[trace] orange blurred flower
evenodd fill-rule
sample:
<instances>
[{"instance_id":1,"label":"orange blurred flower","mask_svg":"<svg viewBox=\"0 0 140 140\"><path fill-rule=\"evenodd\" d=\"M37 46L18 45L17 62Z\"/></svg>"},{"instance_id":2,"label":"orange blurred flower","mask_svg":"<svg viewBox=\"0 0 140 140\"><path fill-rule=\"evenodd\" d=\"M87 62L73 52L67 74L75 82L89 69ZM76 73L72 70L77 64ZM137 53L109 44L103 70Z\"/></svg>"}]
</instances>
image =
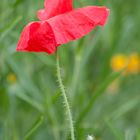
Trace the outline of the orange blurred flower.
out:
<instances>
[{"instance_id":1,"label":"orange blurred flower","mask_svg":"<svg viewBox=\"0 0 140 140\"><path fill-rule=\"evenodd\" d=\"M113 56L111 60L111 67L113 71L119 71L126 67L128 63L128 60L126 55L120 54L116 54L118 55Z\"/></svg>"},{"instance_id":2,"label":"orange blurred flower","mask_svg":"<svg viewBox=\"0 0 140 140\"><path fill-rule=\"evenodd\" d=\"M118 54L112 57L111 62L111 67L113 71L119 71L125 68L124 74L131 74L138 73L140 69L140 58L138 54L136 53L134 53L132 54L128 56L127 56L123 54Z\"/></svg>"},{"instance_id":3,"label":"orange blurred flower","mask_svg":"<svg viewBox=\"0 0 140 140\"><path fill-rule=\"evenodd\" d=\"M126 70L127 73L138 73L140 69L140 58L138 54L134 53L135 54L130 55L128 59L129 59L129 62L127 67Z\"/></svg>"}]
</instances>

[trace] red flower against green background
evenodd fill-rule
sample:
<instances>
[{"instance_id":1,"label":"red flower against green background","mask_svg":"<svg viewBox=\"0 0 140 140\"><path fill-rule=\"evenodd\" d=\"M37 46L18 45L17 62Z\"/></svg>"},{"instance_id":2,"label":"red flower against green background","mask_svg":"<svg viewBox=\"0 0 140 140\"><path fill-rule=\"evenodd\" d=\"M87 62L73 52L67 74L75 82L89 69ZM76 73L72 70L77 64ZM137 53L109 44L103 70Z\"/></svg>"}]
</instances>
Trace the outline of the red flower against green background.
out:
<instances>
[{"instance_id":1,"label":"red flower against green background","mask_svg":"<svg viewBox=\"0 0 140 140\"><path fill-rule=\"evenodd\" d=\"M88 6L83 8L73 9L72 4L72 0L45 0L45 7L43 10L39 10L37 14L39 19L42 21L37 21L29 23L24 29L19 40L17 47L17 51L38 52L47 52L48 54L52 54L56 51L57 47L61 45L80 38L84 36L94 29L97 26L103 26L106 22L109 14L109 10L105 7L93 6Z\"/></svg>"}]
</instances>

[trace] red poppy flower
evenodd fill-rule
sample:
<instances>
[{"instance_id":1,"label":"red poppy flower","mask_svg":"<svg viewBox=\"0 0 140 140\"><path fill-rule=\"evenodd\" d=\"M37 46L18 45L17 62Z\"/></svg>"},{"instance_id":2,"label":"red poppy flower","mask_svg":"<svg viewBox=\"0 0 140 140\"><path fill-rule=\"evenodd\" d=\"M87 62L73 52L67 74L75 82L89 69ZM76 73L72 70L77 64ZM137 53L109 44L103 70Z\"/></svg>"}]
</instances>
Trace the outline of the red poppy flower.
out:
<instances>
[{"instance_id":1,"label":"red poppy flower","mask_svg":"<svg viewBox=\"0 0 140 140\"><path fill-rule=\"evenodd\" d=\"M105 24L109 14L109 10L105 7L92 6L88 6L83 8L73 9L72 4L72 0L45 0L45 7L43 10L39 10L37 14L38 17L41 21L29 23L24 29L19 40L16 51L40 52L46 52L49 54L51 54L55 52L57 47L68 42L81 38L92 30L98 25L102 26Z\"/></svg>"}]
</instances>

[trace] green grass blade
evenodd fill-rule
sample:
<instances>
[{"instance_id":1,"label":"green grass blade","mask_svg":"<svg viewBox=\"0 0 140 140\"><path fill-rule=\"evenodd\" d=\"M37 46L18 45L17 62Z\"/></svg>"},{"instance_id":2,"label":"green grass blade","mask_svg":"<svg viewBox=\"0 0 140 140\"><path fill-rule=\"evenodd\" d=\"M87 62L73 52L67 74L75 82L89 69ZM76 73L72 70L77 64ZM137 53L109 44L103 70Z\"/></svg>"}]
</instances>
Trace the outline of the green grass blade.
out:
<instances>
[{"instance_id":1,"label":"green grass blade","mask_svg":"<svg viewBox=\"0 0 140 140\"><path fill-rule=\"evenodd\" d=\"M29 104L40 112L44 113L43 112L44 110L42 105L27 95L25 95L27 94L21 91L17 92L19 93L15 93L15 96Z\"/></svg>"},{"instance_id":2,"label":"green grass blade","mask_svg":"<svg viewBox=\"0 0 140 140\"><path fill-rule=\"evenodd\" d=\"M132 127L125 130L125 140L132 140L136 139L136 132L135 128Z\"/></svg>"},{"instance_id":3,"label":"green grass blade","mask_svg":"<svg viewBox=\"0 0 140 140\"><path fill-rule=\"evenodd\" d=\"M117 129L109 119L105 119L105 122L106 124L109 128L113 134L116 140L123 140L123 136L121 132Z\"/></svg>"},{"instance_id":4,"label":"green grass blade","mask_svg":"<svg viewBox=\"0 0 140 140\"><path fill-rule=\"evenodd\" d=\"M138 129L136 135L136 140L140 140L140 129Z\"/></svg>"},{"instance_id":5,"label":"green grass blade","mask_svg":"<svg viewBox=\"0 0 140 140\"><path fill-rule=\"evenodd\" d=\"M114 72L103 82L99 88L98 90L97 88L97 92L96 90L93 96L90 101L84 109L79 116L77 120L77 124L79 124L85 117L92 108L97 98L101 96L110 84L116 79L121 76L122 72L122 71L118 72Z\"/></svg>"},{"instance_id":6,"label":"green grass blade","mask_svg":"<svg viewBox=\"0 0 140 140\"><path fill-rule=\"evenodd\" d=\"M128 98L128 101L127 102L120 105L120 108L116 109L112 114L111 116L113 119L117 119L129 112L129 111L133 109L139 104L140 100L139 96L135 97L134 99L134 97Z\"/></svg>"},{"instance_id":7,"label":"green grass blade","mask_svg":"<svg viewBox=\"0 0 140 140\"><path fill-rule=\"evenodd\" d=\"M19 66L18 63L15 62L17 61L10 56L8 56L7 61L7 62L13 71L15 72L19 79L20 84L25 91L30 94L30 96L36 100L38 100L38 102L42 102L42 97L40 93L40 89L39 91L38 87L36 87L34 83L24 72L22 68L22 67Z\"/></svg>"},{"instance_id":8,"label":"green grass blade","mask_svg":"<svg viewBox=\"0 0 140 140\"><path fill-rule=\"evenodd\" d=\"M19 23L22 18L20 15L19 17L18 17L11 22L8 26L8 27L5 28L2 32L0 36L0 41L2 41L13 28Z\"/></svg>"},{"instance_id":9,"label":"green grass blade","mask_svg":"<svg viewBox=\"0 0 140 140\"><path fill-rule=\"evenodd\" d=\"M24 138L24 140L28 140L39 127L40 127L44 120L44 116L40 116L35 122L25 135Z\"/></svg>"},{"instance_id":10,"label":"green grass blade","mask_svg":"<svg viewBox=\"0 0 140 140\"><path fill-rule=\"evenodd\" d=\"M85 66L87 61L88 61L90 56L94 51L96 45L99 39L99 35L100 33L99 31L91 42L90 43L91 37L88 37L84 39L86 40L81 40L81 41L78 45L78 47L81 47L82 45L83 48L79 54L76 54L74 68L72 80L70 88L70 93L72 94L73 98L72 100L74 100L76 94L75 94L77 87L77 86L81 80L80 79L84 72L84 66ZM87 48L89 49L85 49L85 45ZM92 46L90 45L93 44Z\"/></svg>"}]
</instances>

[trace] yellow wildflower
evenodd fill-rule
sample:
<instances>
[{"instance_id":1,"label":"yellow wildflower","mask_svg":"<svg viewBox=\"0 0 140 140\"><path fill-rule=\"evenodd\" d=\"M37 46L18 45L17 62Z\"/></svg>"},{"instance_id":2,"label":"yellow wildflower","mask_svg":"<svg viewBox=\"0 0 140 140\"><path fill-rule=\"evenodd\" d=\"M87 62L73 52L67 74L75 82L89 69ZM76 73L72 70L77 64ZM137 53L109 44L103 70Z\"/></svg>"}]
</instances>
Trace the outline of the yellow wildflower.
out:
<instances>
[{"instance_id":1,"label":"yellow wildflower","mask_svg":"<svg viewBox=\"0 0 140 140\"><path fill-rule=\"evenodd\" d=\"M113 71L119 71L126 67L128 63L128 61L127 56L122 54L117 54L119 55L116 55L112 58L111 63L111 67Z\"/></svg>"},{"instance_id":2,"label":"yellow wildflower","mask_svg":"<svg viewBox=\"0 0 140 140\"><path fill-rule=\"evenodd\" d=\"M111 60L111 67L113 71L119 71L124 68L125 68L124 74L131 74L138 73L140 69L140 58L138 54L134 53L128 56L121 54L115 55Z\"/></svg>"},{"instance_id":3,"label":"yellow wildflower","mask_svg":"<svg viewBox=\"0 0 140 140\"><path fill-rule=\"evenodd\" d=\"M13 73L11 73L7 75L7 82L11 84L12 84L16 83L17 79L16 75Z\"/></svg>"},{"instance_id":4,"label":"yellow wildflower","mask_svg":"<svg viewBox=\"0 0 140 140\"><path fill-rule=\"evenodd\" d=\"M131 54L128 59L129 59L129 62L127 67L126 70L127 73L138 73L140 69L140 58L138 54L134 53L135 54Z\"/></svg>"}]
</instances>

